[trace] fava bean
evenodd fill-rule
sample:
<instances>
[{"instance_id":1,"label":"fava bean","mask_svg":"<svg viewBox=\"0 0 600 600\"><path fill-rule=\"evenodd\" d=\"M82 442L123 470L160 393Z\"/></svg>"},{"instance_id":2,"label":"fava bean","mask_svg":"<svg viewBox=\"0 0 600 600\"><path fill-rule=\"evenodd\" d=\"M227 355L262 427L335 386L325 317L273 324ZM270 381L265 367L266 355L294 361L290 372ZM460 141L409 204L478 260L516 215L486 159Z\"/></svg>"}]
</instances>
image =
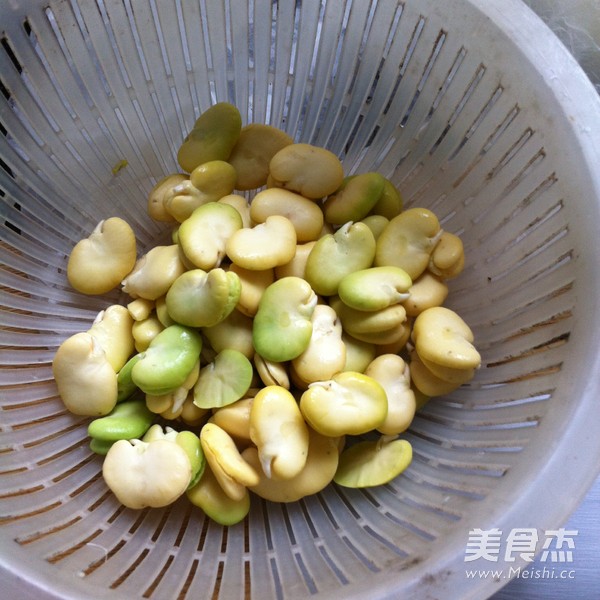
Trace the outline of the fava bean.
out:
<instances>
[{"instance_id":1,"label":"fava bean","mask_svg":"<svg viewBox=\"0 0 600 600\"><path fill-rule=\"evenodd\" d=\"M218 268L214 268L207 272L201 269L195 269L187 271L181 275L174 281L166 295L166 305L169 316L176 322L191 327L208 327L216 325L225 319L235 308L240 297L241 289L240 280L236 273Z\"/></svg>"},{"instance_id":2,"label":"fava bean","mask_svg":"<svg viewBox=\"0 0 600 600\"><path fill-rule=\"evenodd\" d=\"M74 414L88 416L102 416L110 413L116 404L118 395L117 374L111 364L106 357L106 353L94 336L86 332L82 332L73 335L68 338L59 346L52 363L53 374L59 394L66 408Z\"/></svg>"},{"instance_id":3,"label":"fava bean","mask_svg":"<svg viewBox=\"0 0 600 600\"><path fill-rule=\"evenodd\" d=\"M269 172L269 164L274 155L284 147L293 143L293 139L289 135L277 128L266 124L252 123L242 128L238 139L228 159L237 172L236 189L244 191L259 188L267 183Z\"/></svg>"},{"instance_id":4,"label":"fava bean","mask_svg":"<svg viewBox=\"0 0 600 600\"><path fill-rule=\"evenodd\" d=\"M288 218L280 215L274 215L266 218L265 222L248 229L241 229L233 234L227 242L226 247L226 253L233 263L243 268L251 270L267 270L288 263L293 257L295 253L297 240L294 226Z\"/></svg>"},{"instance_id":5,"label":"fava bean","mask_svg":"<svg viewBox=\"0 0 600 600\"><path fill-rule=\"evenodd\" d=\"M252 381L252 366L248 358L238 351L231 349L225 349L218 353L213 361L201 369L200 374L194 388L194 404L201 408L209 409L222 407L232 403L242 398L248 390Z\"/></svg>"},{"instance_id":6,"label":"fava bean","mask_svg":"<svg viewBox=\"0 0 600 600\"><path fill-rule=\"evenodd\" d=\"M308 429L295 399L289 391L279 386L267 386L259 391L254 398L250 413L250 438L257 448L259 458L263 473L270 479L282 480L295 478L305 466L307 458L309 439Z\"/></svg>"},{"instance_id":7,"label":"fava bean","mask_svg":"<svg viewBox=\"0 0 600 600\"><path fill-rule=\"evenodd\" d=\"M320 199L336 191L342 183L344 176L342 164L336 155L326 149L304 143L296 143L285 146L274 155L269 164L269 175L268 186L273 187L279 187L296 192L309 199Z\"/></svg>"},{"instance_id":8,"label":"fava bean","mask_svg":"<svg viewBox=\"0 0 600 600\"><path fill-rule=\"evenodd\" d=\"M88 238L79 241L74 247L69 256L67 264L67 277L71 286L79 292L89 295L96 295L105 293L117 287L122 279L130 273L136 264L136 240L134 232L126 221L116 217L100 221Z\"/></svg>"},{"instance_id":9,"label":"fava bean","mask_svg":"<svg viewBox=\"0 0 600 600\"><path fill-rule=\"evenodd\" d=\"M254 223L264 223L269 216L280 215L288 218L293 225L296 233L296 238L299 244L317 239L323 227L323 212L318 204L296 193L281 188L270 188L257 193L250 206L250 216Z\"/></svg>"},{"instance_id":10,"label":"fava bean","mask_svg":"<svg viewBox=\"0 0 600 600\"><path fill-rule=\"evenodd\" d=\"M237 107L225 102L221 102L212 106L203 112L195 122L193 128L184 140L178 151L177 158L179 164L184 171L191 173L197 166L212 160L227 160L239 138L242 126L241 116Z\"/></svg>"},{"instance_id":11,"label":"fava bean","mask_svg":"<svg viewBox=\"0 0 600 600\"><path fill-rule=\"evenodd\" d=\"M343 277L355 271L367 268L371 266L375 255L376 243L371 230L363 223L349 223L344 225L333 234L328 234L319 239L311 251L306 262L305 273L306 279L317 294L328 296L337 294L338 286Z\"/></svg>"},{"instance_id":12,"label":"fava bean","mask_svg":"<svg viewBox=\"0 0 600 600\"><path fill-rule=\"evenodd\" d=\"M256 470L243 459L234 441L228 433L213 423L207 423L201 428L200 439L203 451L211 471L227 496L233 500L239 501L243 499L246 493L246 487L258 484L259 476Z\"/></svg>"},{"instance_id":13,"label":"fava bean","mask_svg":"<svg viewBox=\"0 0 600 600\"><path fill-rule=\"evenodd\" d=\"M133 298L141 297L150 300L155 300L166 293L175 279L185 271L185 267L181 259L179 247L174 245L158 246L151 249L137 261L134 268L122 282L122 290Z\"/></svg>"},{"instance_id":14,"label":"fava bean","mask_svg":"<svg viewBox=\"0 0 600 600\"><path fill-rule=\"evenodd\" d=\"M340 439L323 435L309 428L309 435L308 452L304 468L293 478L285 480L277 480L268 477L262 470L258 450L254 447L249 447L242 451L242 457L259 473L259 481L256 485L250 486L250 490L264 499L275 502L293 502L321 491L331 482L338 467Z\"/></svg>"},{"instance_id":15,"label":"fava bean","mask_svg":"<svg viewBox=\"0 0 600 600\"><path fill-rule=\"evenodd\" d=\"M340 456L339 463L334 479L337 484L346 487L355 488L374 487L387 483L402 473L412 462L412 447L408 441L398 439L390 441L382 438L378 441L366 441L360 442L344 450Z\"/></svg>"},{"instance_id":16,"label":"fava bean","mask_svg":"<svg viewBox=\"0 0 600 600\"><path fill-rule=\"evenodd\" d=\"M178 242L181 249L186 258L193 266L207 271L220 265L226 254L226 245L230 237L236 232L242 228L242 219L239 213L235 208L228 204L216 202L210 202L199 207L182 223L179 229Z\"/></svg>"},{"instance_id":17,"label":"fava bean","mask_svg":"<svg viewBox=\"0 0 600 600\"><path fill-rule=\"evenodd\" d=\"M340 282L338 288L338 295L345 305L357 310L368 311L377 311L402 302L409 298L409 290L412 284L412 280L404 270L397 267L372 267L366 269L358 270L348 274Z\"/></svg>"},{"instance_id":18,"label":"fava bean","mask_svg":"<svg viewBox=\"0 0 600 600\"><path fill-rule=\"evenodd\" d=\"M197 331L180 325L172 325L159 333L152 341L150 345L133 367L131 374L133 381L145 394L158 395L170 393L182 385L196 364L202 347L201 337Z\"/></svg>"},{"instance_id":19,"label":"fava bean","mask_svg":"<svg viewBox=\"0 0 600 600\"><path fill-rule=\"evenodd\" d=\"M430 256L442 233L438 219L432 211L424 208L411 208L394 217L380 235L377 241L377 246L375 258L375 266L396 266L406 271L413 281L428 267Z\"/></svg>"},{"instance_id":20,"label":"fava bean","mask_svg":"<svg viewBox=\"0 0 600 600\"><path fill-rule=\"evenodd\" d=\"M371 172L345 178L338 190L327 198L323 208L326 222L336 225L342 225L350 221L359 221L366 217L382 196L385 180L379 173Z\"/></svg>"},{"instance_id":21,"label":"fava bean","mask_svg":"<svg viewBox=\"0 0 600 600\"><path fill-rule=\"evenodd\" d=\"M317 296L305 280L294 277L287 277L276 281L267 288L263 294L253 325L253 342L256 350L263 358L276 362L281 362L293 359L301 354L308 346L312 332L312 325L311 318L317 302Z\"/></svg>"},{"instance_id":22,"label":"fava bean","mask_svg":"<svg viewBox=\"0 0 600 600\"><path fill-rule=\"evenodd\" d=\"M376 380L363 374L347 371L335 375L331 380L311 383L300 399L300 408L303 415L309 425L321 434L336 437L344 435L360 435L377 428L385 421L388 403L385 390Z\"/></svg>"}]
</instances>

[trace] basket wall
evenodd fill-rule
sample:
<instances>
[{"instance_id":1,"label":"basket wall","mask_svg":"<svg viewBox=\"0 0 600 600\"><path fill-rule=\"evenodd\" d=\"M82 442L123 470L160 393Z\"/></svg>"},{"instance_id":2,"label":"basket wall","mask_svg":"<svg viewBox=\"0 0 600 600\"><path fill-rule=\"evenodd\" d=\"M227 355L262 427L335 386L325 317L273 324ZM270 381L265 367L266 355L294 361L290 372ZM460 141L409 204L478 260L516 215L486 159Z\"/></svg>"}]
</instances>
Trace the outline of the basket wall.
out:
<instances>
[{"instance_id":1,"label":"basket wall","mask_svg":"<svg viewBox=\"0 0 600 600\"><path fill-rule=\"evenodd\" d=\"M598 471L592 457L597 448L597 351L599 181L589 157L600 157L598 127L599 104L572 60L537 19L518 2L490 1L247 1L28 0L2 3L0 182L2 252L0 513L1 559L10 583L41 597L148 598L234 598L368 597L483 597L494 592L494 581L464 581L464 552L469 528L558 526ZM231 528L217 526L184 501L163 510L131 511L120 506L101 481L101 460L87 448L86 420L66 413L52 381L51 360L59 344L71 333L87 329L98 311L121 298L117 292L102 298L83 297L68 287L64 271L70 248L103 218L120 215L134 226L141 249L153 245L164 231L145 214L146 194L160 177L176 170L175 151L200 112L219 100L238 105L246 122L266 122L289 131L297 140L324 146L341 155L347 174L376 169L399 185L407 206L425 206L437 212L444 228L462 236L467 257L465 272L451 284L451 304L473 328L484 363L473 382L426 405L407 434L416 456L408 472L382 488L362 491L332 488L288 506L255 501L247 521Z\"/></svg>"}]
</instances>

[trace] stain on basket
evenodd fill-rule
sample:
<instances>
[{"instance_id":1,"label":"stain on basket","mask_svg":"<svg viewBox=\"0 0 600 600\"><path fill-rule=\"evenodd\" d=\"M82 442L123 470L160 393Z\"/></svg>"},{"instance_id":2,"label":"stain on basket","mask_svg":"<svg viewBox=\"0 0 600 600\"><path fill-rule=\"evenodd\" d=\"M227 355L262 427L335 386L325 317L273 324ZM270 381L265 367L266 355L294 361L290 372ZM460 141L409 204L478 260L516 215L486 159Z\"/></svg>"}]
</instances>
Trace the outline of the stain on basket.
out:
<instances>
[{"instance_id":1,"label":"stain on basket","mask_svg":"<svg viewBox=\"0 0 600 600\"><path fill-rule=\"evenodd\" d=\"M114 165L111 171L112 171L113 176L115 176L122 170L128 166L128 161L125 159L121 159Z\"/></svg>"}]
</instances>

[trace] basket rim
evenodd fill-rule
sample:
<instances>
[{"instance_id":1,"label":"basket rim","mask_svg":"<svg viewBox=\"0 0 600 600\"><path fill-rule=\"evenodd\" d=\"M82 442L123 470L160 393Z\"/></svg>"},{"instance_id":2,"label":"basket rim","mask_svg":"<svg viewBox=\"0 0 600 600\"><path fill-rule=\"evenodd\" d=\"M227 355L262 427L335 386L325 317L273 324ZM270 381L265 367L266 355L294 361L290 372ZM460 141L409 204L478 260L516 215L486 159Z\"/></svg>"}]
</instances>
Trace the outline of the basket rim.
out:
<instances>
[{"instance_id":1,"label":"basket rim","mask_svg":"<svg viewBox=\"0 0 600 600\"><path fill-rule=\"evenodd\" d=\"M565 46L539 17L520 0L464 0L492 22L503 35L518 42L528 62L536 67L546 83L546 91L575 122L581 124L576 132L581 157L586 165L600 164L600 98L587 76ZM576 449L581 446L581 431L589 431L591 419L600 417L600 407L597 399L600 394L600 382L591 380L582 384L580 401L564 434L553 446L547 463L529 487L503 499L511 504L505 515L492 515L498 527L512 523L516 515L527 515L529 509L544 500L544 513L536 516L547 527L564 523L582 500L600 473L597 457L600 452L600 436L589 435L584 452ZM508 580L497 582L497 589L492 589L488 580L466 580L461 559L456 557L456 539L442 545L436 572L429 573L426 566L411 568L406 588L407 594L415 598L427 596L474 598L484 597L499 590ZM84 593L83 584L59 576L50 565L34 565L27 561L26 552L13 543L10 552L0 553L0 570L9 597L13 591L26 600L26 589L31 591L31 598L76 598L77 592ZM592 222L600 221L600 172L594 172L590 167L587 171L590 186L595 192L595 201L589 205L595 214L586 216ZM568 499L549 504L546 491L534 483L544 480L563 487L570 482ZM350 596L345 588L338 593L327 592L328 598L362 598L367 590L373 596L373 590L366 581L363 588L353 587ZM587 357L586 372L600 371L600 353L596 342L596 354ZM592 332L600 328L600 316L590 310L594 323L576 323L575 327ZM594 298L585 300L591 307L600 297L600 273L589 284L595 291ZM396 574L390 573L380 579L392 589ZM589 349L593 347L592 333L588 333ZM600 257L600 248L596 248L596 255ZM428 582L424 591L424 576Z\"/></svg>"}]
</instances>

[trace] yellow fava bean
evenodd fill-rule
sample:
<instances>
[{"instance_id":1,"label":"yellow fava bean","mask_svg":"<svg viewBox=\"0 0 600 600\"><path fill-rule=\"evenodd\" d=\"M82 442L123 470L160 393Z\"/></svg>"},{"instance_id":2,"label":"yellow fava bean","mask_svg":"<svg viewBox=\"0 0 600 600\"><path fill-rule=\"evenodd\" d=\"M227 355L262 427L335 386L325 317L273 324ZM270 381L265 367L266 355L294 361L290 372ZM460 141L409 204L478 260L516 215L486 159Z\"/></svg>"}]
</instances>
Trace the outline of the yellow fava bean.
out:
<instances>
[{"instance_id":1,"label":"yellow fava bean","mask_svg":"<svg viewBox=\"0 0 600 600\"><path fill-rule=\"evenodd\" d=\"M107 415L115 407L118 392L117 381L117 374L108 360L104 350L93 336L85 331L73 335L62 343L55 354L52 365L53 374L60 397L68 410L74 414L95 417Z\"/></svg>"},{"instance_id":2,"label":"yellow fava bean","mask_svg":"<svg viewBox=\"0 0 600 600\"><path fill-rule=\"evenodd\" d=\"M408 316L415 317L425 310L435 306L441 306L447 298L449 290L447 285L437 276L426 270L418 278L409 289L409 297L401 303L405 308Z\"/></svg>"},{"instance_id":3,"label":"yellow fava bean","mask_svg":"<svg viewBox=\"0 0 600 600\"><path fill-rule=\"evenodd\" d=\"M416 409L415 396L410 384L410 374L408 366L402 358L395 354L385 354L379 356L371 362L365 371L365 374L377 380L385 390L388 402L388 411L385 421L376 429L384 435L396 435L406 430L410 425L414 417Z\"/></svg>"},{"instance_id":4,"label":"yellow fava bean","mask_svg":"<svg viewBox=\"0 0 600 600\"><path fill-rule=\"evenodd\" d=\"M74 247L69 256L67 264L67 278L70 284L75 290L88 295L104 294L117 287L123 278L132 271L136 262L136 240L134 232L126 221L116 216L102 221L97 225L88 238L80 240Z\"/></svg>"},{"instance_id":5,"label":"yellow fava bean","mask_svg":"<svg viewBox=\"0 0 600 600\"><path fill-rule=\"evenodd\" d=\"M479 367L481 362L481 356L473 345L474 337L470 328L456 312L444 307L434 307L425 310L416 318L413 327L412 336L417 354L428 362L455 369L474 369Z\"/></svg>"},{"instance_id":6,"label":"yellow fava bean","mask_svg":"<svg viewBox=\"0 0 600 600\"><path fill-rule=\"evenodd\" d=\"M293 143L293 139L289 135L277 128L269 125L258 123L253 123L242 127L239 137L230 155L228 160L235 169L237 173L236 189L244 191L255 189L264 186L267 182L269 171L269 164L274 155L284 147Z\"/></svg>"},{"instance_id":7,"label":"yellow fava bean","mask_svg":"<svg viewBox=\"0 0 600 600\"><path fill-rule=\"evenodd\" d=\"M353 337L343 331L342 338L346 348L346 360L343 371L353 371L363 373L371 362L376 356L376 348L375 344L363 341Z\"/></svg>"},{"instance_id":8,"label":"yellow fava bean","mask_svg":"<svg viewBox=\"0 0 600 600\"><path fill-rule=\"evenodd\" d=\"M295 228L297 241L301 243L317 239L323 227L323 212L318 204L296 193L281 188L270 188L257 193L250 206L250 216L254 223L264 223L269 216L280 215L289 219Z\"/></svg>"},{"instance_id":9,"label":"yellow fava bean","mask_svg":"<svg viewBox=\"0 0 600 600\"><path fill-rule=\"evenodd\" d=\"M238 194L229 194L222 197L218 201L219 204L227 204L236 209L242 218L242 228L250 228L252 225L252 221L250 217L250 207L246 198Z\"/></svg>"},{"instance_id":10,"label":"yellow fava bean","mask_svg":"<svg viewBox=\"0 0 600 600\"><path fill-rule=\"evenodd\" d=\"M233 263L243 268L251 270L264 270L288 263L295 254L297 241L295 229L290 220L280 215L274 215L267 218L265 222L250 229L241 229L233 234L226 243L226 253Z\"/></svg>"},{"instance_id":11,"label":"yellow fava bean","mask_svg":"<svg viewBox=\"0 0 600 600\"><path fill-rule=\"evenodd\" d=\"M423 208L411 208L394 217L380 235L377 241L377 247L374 262L375 266L396 266L406 271L413 281L426 269L429 263L431 254L442 233L438 219L433 212Z\"/></svg>"},{"instance_id":12,"label":"yellow fava bean","mask_svg":"<svg viewBox=\"0 0 600 600\"><path fill-rule=\"evenodd\" d=\"M304 143L297 143L286 146L275 154L269 164L269 186L287 189L296 192L309 199L320 199L336 191L342 183L344 176L342 164L335 154L323 148Z\"/></svg>"},{"instance_id":13,"label":"yellow fava bean","mask_svg":"<svg viewBox=\"0 0 600 600\"><path fill-rule=\"evenodd\" d=\"M228 433L215 424L209 422L203 426L200 435L201 446L209 466L212 472L227 496L234 500L241 500L246 492L246 487L256 485L260 480L257 471L243 459L236 446L234 441Z\"/></svg>"},{"instance_id":14,"label":"yellow fava bean","mask_svg":"<svg viewBox=\"0 0 600 600\"><path fill-rule=\"evenodd\" d=\"M416 387L418 391L429 398L433 397L446 395L459 388L461 384L445 381L433 374L421 361L417 353L413 351L410 357L410 371L412 384Z\"/></svg>"},{"instance_id":15,"label":"yellow fava bean","mask_svg":"<svg viewBox=\"0 0 600 600\"><path fill-rule=\"evenodd\" d=\"M170 245L168 246L156 246L150 250L136 262L134 269L122 282L122 290L133 298L144 298L150 300L155 300L165 294L177 277L186 270L181 260L178 245Z\"/></svg>"},{"instance_id":16,"label":"yellow fava bean","mask_svg":"<svg viewBox=\"0 0 600 600\"><path fill-rule=\"evenodd\" d=\"M252 339L252 319L234 308L229 315L215 325L203 328L203 333L214 351L218 353L226 349L231 349L236 350L241 353L249 359L253 358L255 352Z\"/></svg>"},{"instance_id":17,"label":"yellow fava bean","mask_svg":"<svg viewBox=\"0 0 600 600\"><path fill-rule=\"evenodd\" d=\"M366 433L382 425L386 418L388 402L384 388L373 378L360 373L347 371L335 375L331 380L311 383L300 399L300 409L310 427L322 434L334 437L345 435L358 435Z\"/></svg>"},{"instance_id":18,"label":"yellow fava bean","mask_svg":"<svg viewBox=\"0 0 600 600\"><path fill-rule=\"evenodd\" d=\"M242 219L238 211L227 203L211 202L198 207L179 227L178 242L184 255L193 266L207 271L220 265L226 254L226 246L229 240L236 232L242 228Z\"/></svg>"},{"instance_id":19,"label":"yellow fava bean","mask_svg":"<svg viewBox=\"0 0 600 600\"><path fill-rule=\"evenodd\" d=\"M229 271L236 273L239 278L241 286L241 292L237 307L239 311L248 316L252 317L256 314L260 300L266 288L274 282L275 278L274 272L272 268L261 270L255 270L243 268L233 262L230 266Z\"/></svg>"},{"instance_id":20,"label":"yellow fava bean","mask_svg":"<svg viewBox=\"0 0 600 600\"><path fill-rule=\"evenodd\" d=\"M166 195L164 200L165 210L180 223L184 222L192 213L195 209L210 202L215 202L232 192L234 188L236 175L233 167L226 162L216 160L200 165L193 170L189 179L174 187L171 193Z\"/></svg>"},{"instance_id":21,"label":"yellow fava bean","mask_svg":"<svg viewBox=\"0 0 600 600\"><path fill-rule=\"evenodd\" d=\"M256 445L262 470L269 479L290 479L298 475L305 465L308 452L309 436L308 429L295 399L289 391L279 386L267 386L259 391L254 398L251 408L250 417L250 435L252 442Z\"/></svg>"},{"instance_id":22,"label":"yellow fava bean","mask_svg":"<svg viewBox=\"0 0 600 600\"><path fill-rule=\"evenodd\" d=\"M150 217L156 221L170 223L175 222L175 218L166 209L166 199L174 194L172 190L189 179L185 174L176 173L167 176L157 182L150 192L148 196L147 210Z\"/></svg>"},{"instance_id":23,"label":"yellow fava bean","mask_svg":"<svg viewBox=\"0 0 600 600\"><path fill-rule=\"evenodd\" d=\"M329 379L337 373L342 371L346 362L346 347L342 339L342 327L335 311L328 305L318 304L315 308L311 318L312 326L312 332L309 344L304 352L292 360L292 364L298 377L307 383Z\"/></svg>"},{"instance_id":24,"label":"yellow fava bean","mask_svg":"<svg viewBox=\"0 0 600 600\"><path fill-rule=\"evenodd\" d=\"M449 279L458 276L462 271L464 267L465 259L462 240L456 235L444 231L441 236L438 242L434 248L430 258L429 269L432 273L444 279Z\"/></svg>"},{"instance_id":25,"label":"yellow fava bean","mask_svg":"<svg viewBox=\"0 0 600 600\"><path fill-rule=\"evenodd\" d=\"M343 277L352 272L370 267L375 256L376 242L370 229L364 223L353 223L349 222L344 225L333 234L328 234L319 239L309 254L306 264L305 271L306 279L318 295L332 296L337 293L338 286Z\"/></svg>"},{"instance_id":26,"label":"yellow fava bean","mask_svg":"<svg viewBox=\"0 0 600 600\"><path fill-rule=\"evenodd\" d=\"M141 321L149 317L155 307L155 301L140 298L132 301L127 304L127 309L134 321Z\"/></svg>"},{"instance_id":27,"label":"yellow fava bean","mask_svg":"<svg viewBox=\"0 0 600 600\"><path fill-rule=\"evenodd\" d=\"M378 239L381 233L389 223L389 219L381 215L372 214L366 217L359 222L361 222L369 227L376 241Z\"/></svg>"},{"instance_id":28,"label":"yellow fava bean","mask_svg":"<svg viewBox=\"0 0 600 600\"><path fill-rule=\"evenodd\" d=\"M98 342L105 352L106 358L117 373L122 368L130 357L134 350L134 339L132 333L132 327L134 322L129 312L126 307L119 305L112 305L98 314L92 326L88 331Z\"/></svg>"},{"instance_id":29,"label":"yellow fava bean","mask_svg":"<svg viewBox=\"0 0 600 600\"><path fill-rule=\"evenodd\" d=\"M398 327L406 320L406 312L403 306L396 304L377 310L372 310L368 311L355 309L346 305L338 296L330 298L330 304L337 314L341 321L344 330L351 335L369 333L376 333L387 332Z\"/></svg>"},{"instance_id":30,"label":"yellow fava bean","mask_svg":"<svg viewBox=\"0 0 600 600\"><path fill-rule=\"evenodd\" d=\"M231 437L241 440L250 441L250 413L254 397L243 398L229 405L215 409L210 421L225 430Z\"/></svg>"},{"instance_id":31,"label":"yellow fava bean","mask_svg":"<svg viewBox=\"0 0 600 600\"><path fill-rule=\"evenodd\" d=\"M399 303L408 298L408 291L413 282L403 269L387 266L389 267L376 267L355 271L345 276L340 282L338 289L338 295L345 305L357 310L370 311L380 310Z\"/></svg>"},{"instance_id":32,"label":"yellow fava bean","mask_svg":"<svg viewBox=\"0 0 600 600\"><path fill-rule=\"evenodd\" d=\"M260 460L257 449L253 447L248 447L242 452L242 456L259 474L259 483L248 488L260 497L273 502L293 502L321 491L332 481L338 465L339 457L340 438L336 438L323 435L309 428L309 435L308 452L305 465L298 475L293 478L285 480L270 479L262 472Z\"/></svg>"},{"instance_id":33,"label":"yellow fava bean","mask_svg":"<svg viewBox=\"0 0 600 600\"><path fill-rule=\"evenodd\" d=\"M243 520L250 510L250 495L246 489L243 490L240 498L235 500L231 498L226 494L210 468L206 468L203 473L199 482L186 491L187 497L192 504L199 507L208 517L217 523L224 526L231 526Z\"/></svg>"},{"instance_id":34,"label":"yellow fava bean","mask_svg":"<svg viewBox=\"0 0 600 600\"><path fill-rule=\"evenodd\" d=\"M289 390L290 388L290 380L284 363L271 361L264 358L257 353L254 356L254 362L258 375L265 386L279 386Z\"/></svg>"},{"instance_id":35,"label":"yellow fava bean","mask_svg":"<svg viewBox=\"0 0 600 600\"><path fill-rule=\"evenodd\" d=\"M285 277L292 276L298 277L304 279L306 264L311 251L317 241L311 241L303 244L297 244L294 257L286 264L275 267L274 273L277 279L281 279Z\"/></svg>"}]
</instances>

